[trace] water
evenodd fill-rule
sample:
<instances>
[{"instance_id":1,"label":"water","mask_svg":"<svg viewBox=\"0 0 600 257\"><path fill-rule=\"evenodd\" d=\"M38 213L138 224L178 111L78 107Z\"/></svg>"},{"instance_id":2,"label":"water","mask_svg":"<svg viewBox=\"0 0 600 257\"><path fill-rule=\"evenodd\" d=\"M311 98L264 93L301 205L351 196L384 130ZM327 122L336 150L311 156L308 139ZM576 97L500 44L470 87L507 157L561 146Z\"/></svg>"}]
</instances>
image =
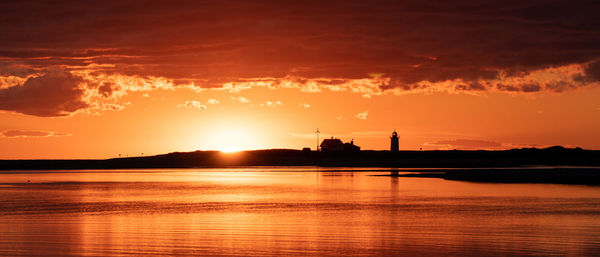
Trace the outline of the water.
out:
<instances>
[{"instance_id":1,"label":"water","mask_svg":"<svg viewBox=\"0 0 600 257\"><path fill-rule=\"evenodd\" d=\"M8 172L0 174L0 256L143 256L166 255L191 256L437 256L600 256L600 187L540 184L502 184L458 182L432 178L405 178L374 176L386 172L363 168L351 171L288 167L282 168L96 171L38 171Z\"/></svg>"}]
</instances>

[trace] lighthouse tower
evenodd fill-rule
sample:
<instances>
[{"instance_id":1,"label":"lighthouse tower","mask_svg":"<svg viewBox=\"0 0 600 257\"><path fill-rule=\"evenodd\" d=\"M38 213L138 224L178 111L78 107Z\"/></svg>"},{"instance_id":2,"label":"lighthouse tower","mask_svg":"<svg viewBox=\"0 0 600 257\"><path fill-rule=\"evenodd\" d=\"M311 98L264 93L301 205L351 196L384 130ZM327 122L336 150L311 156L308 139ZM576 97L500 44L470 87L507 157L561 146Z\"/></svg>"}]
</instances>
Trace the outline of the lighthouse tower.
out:
<instances>
[{"instance_id":1,"label":"lighthouse tower","mask_svg":"<svg viewBox=\"0 0 600 257\"><path fill-rule=\"evenodd\" d=\"M398 152L399 150L399 139L398 135L396 131L395 130L392 134L391 138L390 136L391 142L390 151L393 152Z\"/></svg>"}]
</instances>

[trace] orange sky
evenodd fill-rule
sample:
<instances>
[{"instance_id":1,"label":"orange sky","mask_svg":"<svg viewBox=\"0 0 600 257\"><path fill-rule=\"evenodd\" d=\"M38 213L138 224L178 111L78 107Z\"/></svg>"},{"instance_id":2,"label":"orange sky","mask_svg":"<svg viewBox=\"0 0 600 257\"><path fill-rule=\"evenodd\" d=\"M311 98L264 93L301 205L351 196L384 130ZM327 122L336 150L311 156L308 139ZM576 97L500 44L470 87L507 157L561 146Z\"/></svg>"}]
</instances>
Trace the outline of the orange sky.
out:
<instances>
[{"instance_id":1,"label":"orange sky","mask_svg":"<svg viewBox=\"0 0 600 257\"><path fill-rule=\"evenodd\" d=\"M0 9L6 20L0 27L0 33L8 39L0 43L0 158L102 158L159 154L178 151L316 147L316 128L322 132L321 138L333 136L349 142L352 138L362 149L389 150L389 136L394 129L400 134L400 149L503 149L559 145L600 150L600 26L591 26L597 19L589 6L539 2L524 4L517 1L482 6L466 1L450 12L444 5L385 2L376 5L350 1L344 4L324 4L308 1L301 5L277 5L268 1L257 3L243 1L224 4L208 2L201 6L194 1L166 6L160 1L142 6L116 2L89 5L74 3L49 7L41 3L3 3Z\"/></svg>"}]
</instances>

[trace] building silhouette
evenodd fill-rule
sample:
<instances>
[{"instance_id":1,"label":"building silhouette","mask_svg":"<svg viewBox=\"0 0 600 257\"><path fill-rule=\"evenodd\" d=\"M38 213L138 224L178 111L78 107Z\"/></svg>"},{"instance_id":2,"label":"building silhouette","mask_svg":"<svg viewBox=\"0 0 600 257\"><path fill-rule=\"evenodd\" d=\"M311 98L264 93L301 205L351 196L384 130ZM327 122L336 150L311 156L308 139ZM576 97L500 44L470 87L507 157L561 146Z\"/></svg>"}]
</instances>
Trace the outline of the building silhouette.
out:
<instances>
[{"instance_id":1,"label":"building silhouette","mask_svg":"<svg viewBox=\"0 0 600 257\"><path fill-rule=\"evenodd\" d=\"M395 131L391 134L393 135L389 138L391 139L390 150L392 152L399 152L399 139L398 135L396 131Z\"/></svg>"},{"instance_id":2,"label":"building silhouette","mask_svg":"<svg viewBox=\"0 0 600 257\"><path fill-rule=\"evenodd\" d=\"M344 151L360 151L360 147L356 145L354 145L353 138L350 143L344 143Z\"/></svg>"},{"instance_id":3,"label":"building silhouette","mask_svg":"<svg viewBox=\"0 0 600 257\"><path fill-rule=\"evenodd\" d=\"M353 140L350 141L352 142L347 143L343 143L340 139L331 137L330 139L324 139L320 145L320 147L321 151L328 152L349 151L360 151L360 147L354 144Z\"/></svg>"}]
</instances>

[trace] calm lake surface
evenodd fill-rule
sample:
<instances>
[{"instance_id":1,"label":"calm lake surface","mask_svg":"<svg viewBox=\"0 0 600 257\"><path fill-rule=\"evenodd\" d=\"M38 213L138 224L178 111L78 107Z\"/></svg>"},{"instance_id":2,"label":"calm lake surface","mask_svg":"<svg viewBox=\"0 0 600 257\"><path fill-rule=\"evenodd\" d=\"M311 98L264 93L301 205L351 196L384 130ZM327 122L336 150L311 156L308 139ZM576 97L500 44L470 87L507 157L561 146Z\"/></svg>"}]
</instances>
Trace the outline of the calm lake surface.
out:
<instances>
[{"instance_id":1,"label":"calm lake surface","mask_svg":"<svg viewBox=\"0 0 600 257\"><path fill-rule=\"evenodd\" d=\"M190 256L392 256L600 256L600 187L544 184L502 184L449 181L435 178L407 178L371 176L390 172L355 169L350 171L290 167L286 168L60 171L23 171L0 173L0 256L142 256L165 255Z\"/></svg>"}]
</instances>

